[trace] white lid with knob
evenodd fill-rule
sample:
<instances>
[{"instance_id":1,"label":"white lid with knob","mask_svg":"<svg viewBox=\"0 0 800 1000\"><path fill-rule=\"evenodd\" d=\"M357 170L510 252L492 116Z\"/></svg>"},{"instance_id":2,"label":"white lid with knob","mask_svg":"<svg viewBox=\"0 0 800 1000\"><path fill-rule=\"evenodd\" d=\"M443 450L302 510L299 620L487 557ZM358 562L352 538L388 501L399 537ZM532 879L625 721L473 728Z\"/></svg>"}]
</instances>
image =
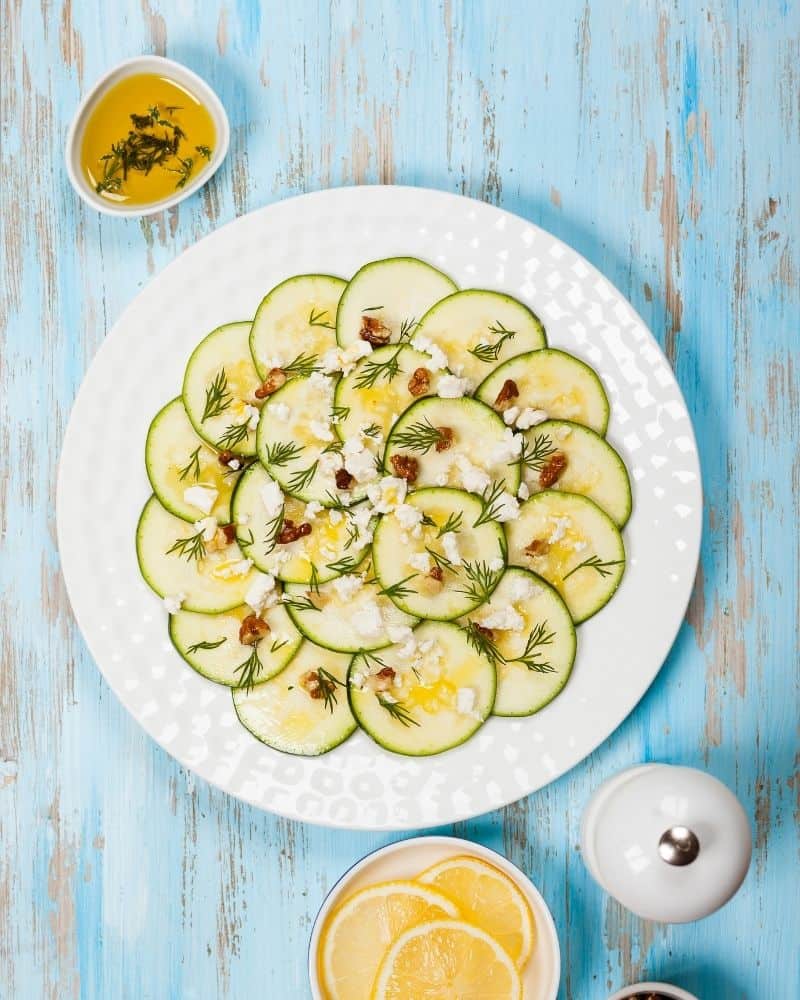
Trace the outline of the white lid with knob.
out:
<instances>
[{"instance_id":1,"label":"white lid with knob","mask_svg":"<svg viewBox=\"0 0 800 1000\"><path fill-rule=\"evenodd\" d=\"M650 763L625 771L609 780L595 793L584 812L581 837L584 860L596 881L625 907L645 919L675 924L704 918L722 906L737 892L748 870L752 846L750 823L739 801L725 785L708 774L692 768Z\"/></svg>"}]
</instances>

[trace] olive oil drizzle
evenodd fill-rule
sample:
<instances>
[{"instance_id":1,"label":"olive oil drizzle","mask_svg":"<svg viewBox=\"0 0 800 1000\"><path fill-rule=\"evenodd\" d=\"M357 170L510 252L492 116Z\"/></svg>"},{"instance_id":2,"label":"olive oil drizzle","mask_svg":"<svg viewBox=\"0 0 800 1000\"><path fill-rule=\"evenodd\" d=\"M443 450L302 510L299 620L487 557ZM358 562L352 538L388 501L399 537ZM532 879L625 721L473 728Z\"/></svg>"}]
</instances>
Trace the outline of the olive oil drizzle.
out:
<instances>
[{"instance_id":1,"label":"olive oil drizzle","mask_svg":"<svg viewBox=\"0 0 800 1000\"><path fill-rule=\"evenodd\" d=\"M96 183L96 193L120 193L130 171L137 171L147 175L156 167L179 174L175 189L183 188L191 176L195 163L195 157L179 155L182 142L189 140L180 125L170 119L181 106L165 106L162 113L158 105L153 105L143 114L130 113L132 127L126 136L111 144L111 150L100 158L103 164L103 178ZM206 144L193 147L195 152L209 161L213 151ZM160 134L156 129L164 129Z\"/></svg>"}]
</instances>

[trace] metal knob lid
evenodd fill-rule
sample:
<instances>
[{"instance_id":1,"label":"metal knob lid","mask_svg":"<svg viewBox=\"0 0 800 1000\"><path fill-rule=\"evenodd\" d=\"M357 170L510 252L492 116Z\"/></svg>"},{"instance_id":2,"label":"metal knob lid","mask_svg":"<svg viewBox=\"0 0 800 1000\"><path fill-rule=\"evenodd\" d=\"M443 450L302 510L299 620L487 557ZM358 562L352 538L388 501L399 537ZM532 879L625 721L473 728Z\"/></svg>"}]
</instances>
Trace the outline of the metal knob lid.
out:
<instances>
[{"instance_id":1,"label":"metal knob lid","mask_svg":"<svg viewBox=\"0 0 800 1000\"><path fill-rule=\"evenodd\" d=\"M700 844L695 834L685 826L676 825L666 830L661 836L658 847L660 857L668 864L676 866L685 866L694 862L698 857L700 850Z\"/></svg>"}]
</instances>

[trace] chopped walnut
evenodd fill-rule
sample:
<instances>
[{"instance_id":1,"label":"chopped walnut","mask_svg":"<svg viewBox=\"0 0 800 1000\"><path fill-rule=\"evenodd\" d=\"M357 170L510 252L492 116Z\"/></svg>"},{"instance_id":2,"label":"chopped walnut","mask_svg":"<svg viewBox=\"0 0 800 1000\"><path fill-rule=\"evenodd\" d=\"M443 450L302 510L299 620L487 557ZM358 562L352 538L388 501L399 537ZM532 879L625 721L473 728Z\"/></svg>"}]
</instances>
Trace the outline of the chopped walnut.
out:
<instances>
[{"instance_id":1,"label":"chopped walnut","mask_svg":"<svg viewBox=\"0 0 800 1000\"><path fill-rule=\"evenodd\" d=\"M534 539L525 547L524 552L528 555L533 557L544 556L550 551L550 543L544 539Z\"/></svg>"},{"instance_id":2,"label":"chopped walnut","mask_svg":"<svg viewBox=\"0 0 800 1000\"><path fill-rule=\"evenodd\" d=\"M242 459L232 451L227 449L220 452L218 456L219 463L224 466L235 470L241 467Z\"/></svg>"},{"instance_id":3,"label":"chopped walnut","mask_svg":"<svg viewBox=\"0 0 800 1000\"><path fill-rule=\"evenodd\" d=\"M271 368L264 382L254 391L254 396L258 399L263 399L273 394L285 384L287 380L287 374L280 368Z\"/></svg>"},{"instance_id":4,"label":"chopped walnut","mask_svg":"<svg viewBox=\"0 0 800 1000\"><path fill-rule=\"evenodd\" d=\"M345 490L349 489L354 481L354 478L346 469L342 468L336 471L335 476L335 481L337 489Z\"/></svg>"},{"instance_id":5,"label":"chopped walnut","mask_svg":"<svg viewBox=\"0 0 800 1000\"><path fill-rule=\"evenodd\" d=\"M419 579L417 583L420 592L428 596L433 596L441 592L444 586L443 579L444 574L443 569L439 566L435 564L428 573Z\"/></svg>"},{"instance_id":6,"label":"chopped walnut","mask_svg":"<svg viewBox=\"0 0 800 1000\"><path fill-rule=\"evenodd\" d=\"M388 691L392 686L395 676L395 670L389 666L385 666L379 671L368 678L367 683L371 690L378 692Z\"/></svg>"},{"instance_id":7,"label":"chopped walnut","mask_svg":"<svg viewBox=\"0 0 800 1000\"><path fill-rule=\"evenodd\" d=\"M224 537L226 545L234 542L236 538L236 526L233 524L228 524L218 527L218 533L221 532Z\"/></svg>"},{"instance_id":8,"label":"chopped walnut","mask_svg":"<svg viewBox=\"0 0 800 1000\"><path fill-rule=\"evenodd\" d=\"M399 455L393 455L390 460L395 473L398 477L406 479L410 483L416 482L419 470L419 464L417 459L411 456Z\"/></svg>"},{"instance_id":9,"label":"chopped walnut","mask_svg":"<svg viewBox=\"0 0 800 1000\"><path fill-rule=\"evenodd\" d=\"M300 686L309 694L312 699L318 700L324 698L324 693L318 670L309 670L302 675L299 679Z\"/></svg>"},{"instance_id":10,"label":"chopped walnut","mask_svg":"<svg viewBox=\"0 0 800 1000\"><path fill-rule=\"evenodd\" d=\"M495 633L493 629L485 627L475 622L474 625L475 629L483 636L490 640L494 640L495 636Z\"/></svg>"},{"instance_id":11,"label":"chopped walnut","mask_svg":"<svg viewBox=\"0 0 800 1000\"><path fill-rule=\"evenodd\" d=\"M561 452L555 452L549 459L540 472L539 477L539 485L544 488L548 488L557 482L560 477L567 466L567 459L565 454Z\"/></svg>"},{"instance_id":12,"label":"chopped walnut","mask_svg":"<svg viewBox=\"0 0 800 1000\"><path fill-rule=\"evenodd\" d=\"M408 383L407 388L411 395L416 396L424 395L430 389L431 374L427 368L423 367L418 367L413 373Z\"/></svg>"},{"instance_id":13,"label":"chopped walnut","mask_svg":"<svg viewBox=\"0 0 800 1000\"><path fill-rule=\"evenodd\" d=\"M429 571L428 576L435 581L440 582L443 580L443 571L442 567L438 565L434 565Z\"/></svg>"},{"instance_id":14,"label":"chopped walnut","mask_svg":"<svg viewBox=\"0 0 800 1000\"><path fill-rule=\"evenodd\" d=\"M436 452L443 452L450 449L454 439L454 433L451 427L438 427L435 429L439 432L440 436L435 445Z\"/></svg>"},{"instance_id":15,"label":"chopped walnut","mask_svg":"<svg viewBox=\"0 0 800 1000\"><path fill-rule=\"evenodd\" d=\"M288 544L310 534L312 530L310 523L304 522L298 525L293 520L286 518L283 522L281 529L278 534L276 540L277 544Z\"/></svg>"},{"instance_id":16,"label":"chopped walnut","mask_svg":"<svg viewBox=\"0 0 800 1000\"><path fill-rule=\"evenodd\" d=\"M359 334L361 339L375 346L382 346L388 344L391 336L391 330L376 317L364 315L362 318L362 325Z\"/></svg>"},{"instance_id":17,"label":"chopped walnut","mask_svg":"<svg viewBox=\"0 0 800 1000\"><path fill-rule=\"evenodd\" d=\"M504 380L502 387L495 400L494 406L502 412L511 406L514 399L518 398L519 394L518 386L515 381L511 379Z\"/></svg>"},{"instance_id":18,"label":"chopped walnut","mask_svg":"<svg viewBox=\"0 0 800 1000\"><path fill-rule=\"evenodd\" d=\"M239 642L246 645L255 645L271 631L268 623L263 619L254 614L250 614L242 620L239 632Z\"/></svg>"}]
</instances>

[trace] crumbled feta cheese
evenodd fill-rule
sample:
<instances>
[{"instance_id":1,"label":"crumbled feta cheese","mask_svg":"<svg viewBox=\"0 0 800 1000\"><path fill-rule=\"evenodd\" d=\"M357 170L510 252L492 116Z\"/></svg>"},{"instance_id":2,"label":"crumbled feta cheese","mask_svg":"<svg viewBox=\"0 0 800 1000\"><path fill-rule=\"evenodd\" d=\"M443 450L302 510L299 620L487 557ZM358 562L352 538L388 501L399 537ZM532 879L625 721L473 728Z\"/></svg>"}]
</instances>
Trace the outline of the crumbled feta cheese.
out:
<instances>
[{"instance_id":1,"label":"crumbled feta cheese","mask_svg":"<svg viewBox=\"0 0 800 1000\"><path fill-rule=\"evenodd\" d=\"M521 483L517 491L517 495L519 499L524 501L530 498L530 490L526 483L522 482Z\"/></svg>"},{"instance_id":2,"label":"crumbled feta cheese","mask_svg":"<svg viewBox=\"0 0 800 1000\"><path fill-rule=\"evenodd\" d=\"M437 387L437 394L440 398L447 399L455 399L463 397L469 390L469 381L464 378L459 378L453 375L447 374L440 377Z\"/></svg>"},{"instance_id":3,"label":"crumbled feta cheese","mask_svg":"<svg viewBox=\"0 0 800 1000\"><path fill-rule=\"evenodd\" d=\"M362 504L347 513L347 518L349 523L356 528L359 533L364 532L368 529L370 521L374 515L374 511L366 504Z\"/></svg>"},{"instance_id":4,"label":"crumbled feta cheese","mask_svg":"<svg viewBox=\"0 0 800 1000\"><path fill-rule=\"evenodd\" d=\"M447 357L437 344L423 334L418 333L411 341L412 346L417 350L426 354L430 357L431 367L435 370L440 370L448 368L448 361Z\"/></svg>"},{"instance_id":5,"label":"crumbled feta cheese","mask_svg":"<svg viewBox=\"0 0 800 1000\"><path fill-rule=\"evenodd\" d=\"M342 520L344 515L341 511L334 508L329 509L328 518L332 525L338 525Z\"/></svg>"},{"instance_id":6,"label":"crumbled feta cheese","mask_svg":"<svg viewBox=\"0 0 800 1000\"><path fill-rule=\"evenodd\" d=\"M503 631L521 631L524 627L524 618L517 612L515 608L510 605L499 609L496 609L486 614L480 619L476 621L481 627Z\"/></svg>"},{"instance_id":7,"label":"crumbled feta cheese","mask_svg":"<svg viewBox=\"0 0 800 1000\"><path fill-rule=\"evenodd\" d=\"M236 520L236 524L240 526L244 526L248 524L250 520L249 514L242 514L237 515Z\"/></svg>"},{"instance_id":8,"label":"crumbled feta cheese","mask_svg":"<svg viewBox=\"0 0 800 1000\"><path fill-rule=\"evenodd\" d=\"M318 459L320 471L326 475L332 475L337 471L343 467L344 460L341 452L337 451L328 451L322 453Z\"/></svg>"},{"instance_id":9,"label":"crumbled feta cheese","mask_svg":"<svg viewBox=\"0 0 800 1000\"><path fill-rule=\"evenodd\" d=\"M505 428L503 439L496 444L491 452L491 461L498 464L504 463L507 464L512 462L519 456L523 443L523 439L522 435L517 434L510 428Z\"/></svg>"},{"instance_id":10,"label":"crumbled feta cheese","mask_svg":"<svg viewBox=\"0 0 800 1000\"><path fill-rule=\"evenodd\" d=\"M397 477L385 477L367 488L367 494L377 513L390 513L405 500L408 485L405 479Z\"/></svg>"},{"instance_id":11,"label":"crumbled feta cheese","mask_svg":"<svg viewBox=\"0 0 800 1000\"><path fill-rule=\"evenodd\" d=\"M263 362L265 371L275 368L283 368L284 362L279 356L275 355L276 356L266 357Z\"/></svg>"},{"instance_id":12,"label":"crumbled feta cheese","mask_svg":"<svg viewBox=\"0 0 800 1000\"><path fill-rule=\"evenodd\" d=\"M288 405L282 402L278 401L267 404L267 411L274 419L280 422L286 422L292 413Z\"/></svg>"},{"instance_id":13,"label":"crumbled feta cheese","mask_svg":"<svg viewBox=\"0 0 800 1000\"><path fill-rule=\"evenodd\" d=\"M461 485L466 491L479 494L483 493L491 484L491 478L485 471L472 464L469 460L462 456L460 456L457 463L460 475Z\"/></svg>"},{"instance_id":14,"label":"crumbled feta cheese","mask_svg":"<svg viewBox=\"0 0 800 1000\"><path fill-rule=\"evenodd\" d=\"M304 514L305 521L313 522L318 514L324 509L322 504L316 501L312 501L307 503Z\"/></svg>"},{"instance_id":15,"label":"crumbled feta cheese","mask_svg":"<svg viewBox=\"0 0 800 1000\"><path fill-rule=\"evenodd\" d=\"M366 680L366 676L362 671L354 670L350 677L350 680L353 685L360 690L363 689Z\"/></svg>"},{"instance_id":16,"label":"crumbled feta cheese","mask_svg":"<svg viewBox=\"0 0 800 1000\"><path fill-rule=\"evenodd\" d=\"M503 491L497 499L496 504L496 521L503 523L518 519L520 514L519 504L516 498L507 491Z\"/></svg>"},{"instance_id":17,"label":"crumbled feta cheese","mask_svg":"<svg viewBox=\"0 0 800 1000\"><path fill-rule=\"evenodd\" d=\"M308 385L314 395L320 395L324 398L331 398L333 393L333 380L321 372L314 372L309 376Z\"/></svg>"},{"instance_id":18,"label":"crumbled feta cheese","mask_svg":"<svg viewBox=\"0 0 800 1000\"><path fill-rule=\"evenodd\" d=\"M346 455L344 462L344 466L347 472L351 474L359 484L363 483L370 482L377 478L378 472L374 456L371 452L362 447L360 451Z\"/></svg>"},{"instance_id":19,"label":"crumbled feta cheese","mask_svg":"<svg viewBox=\"0 0 800 1000\"><path fill-rule=\"evenodd\" d=\"M184 490L183 494L183 498L186 503L198 508L205 514L208 515L216 502L218 496L218 492L216 488L200 485L194 485Z\"/></svg>"},{"instance_id":20,"label":"crumbled feta cheese","mask_svg":"<svg viewBox=\"0 0 800 1000\"><path fill-rule=\"evenodd\" d=\"M442 472L437 475L435 481L437 486L442 487L447 486L448 482L449 476L447 472Z\"/></svg>"},{"instance_id":21,"label":"crumbled feta cheese","mask_svg":"<svg viewBox=\"0 0 800 1000\"><path fill-rule=\"evenodd\" d=\"M462 687L457 689L456 696L456 709L459 714L464 715L469 715L474 711L476 697L475 690L470 687Z\"/></svg>"},{"instance_id":22,"label":"crumbled feta cheese","mask_svg":"<svg viewBox=\"0 0 800 1000\"><path fill-rule=\"evenodd\" d=\"M503 412L502 416L505 423L510 426L513 425L520 413L519 407L513 406Z\"/></svg>"},{"instance_id":23,"label":"crumbled feta cheese","mask_svg":"<svg viewBox=\"0 0 800 1000\"><path fill-rule=\"evenodd\" d=\"M278 595L275 586L275 579L274 575L257 572L252 582L245 593L244 602L257 614L266 608L274 606L278 599Z\"/></svg>"},{"instance_id":24,"label":"crumbled feta cheese","mask_svg":"<svg viewBox=\"0 0 800 1000\"><path fill-rule=\"evenodd\" d=\"M504 560L500 557L496 557L490 561L488 565L489 569L492 573L497 573L504 569L505 565Z\"/></svg>"},{"instance_id":25,"label":"crumbled feta cheese","mask_svg":"<svg viewBox=\"0 0 800 1000\"><path fill-rule=\"evenodd\" d=\"M268 517L273 518L281 511L284 499L283 493L278 483L273 480L270 480L260 488L260 496Z\"/></svg>"},{"instance_id":26,"label":"crumbled feta cheese","mask_svg":"<svg viewBox=\"0 0 800 1000\"><path fill-rule=\"evenodd\" d=\"M168 595L163 598L163 604L165 608L170 615L175 614L179 611L186 597L185 593L181 592L175 595Z\"/></svg>"},{"instance_id":27,"label":"crumbled feta cheese","mask_svg":"<svg viewBox=\"0 0 800 1000\"><path fill-rule=\"evenodd\" d=\"M553 530L548 540L549 544L554 544L561 540L565 535L567 530L571 524L571 519L568 517L557 517L551 519Z\"/></svg>"},{"instance_id":28,"label":"crumbled feta cheese","mask_svg":"<svg viewBox=\"0 0 800 1000\"><path fill-rule=\"evenodd\" d=\"M426 574L431 570L432 562L430 555L426 552L416 552L408 557L407 562L409 566L421 573Z\"/></svg>"},{"instance_id":29,"label":"crumbled feta cheese","mask_svg":"<svg viewBox=\"0 0 800 1000\"><path fill-rule=\"evenodd\" d=\"M383 621L380 609L375 601L369 601L352 614L350 620L352 626L359 636L366 638L377 638L381 634L383 627Z\"/></svg>"},{"instance_id":30,"label":"crumbled feta cheese","mask_svg":"<svg viewBox=\"0 0 800 1000\"><path fill-rule=\"evenodd\" d=\"M413 637L413 632L410 626L404 625L388 625L387 632L390 640L394 643L406 642Z\"/></svg>"},{"instance_id":31,"label":"crumbled feta cheese","mask_svg":"<svg viewBox=\"0 0 800 1000\"><path fill-rule=\"evenodd\" d=\"M194 527L203 533L203 541L210 542L214 537L216 533L218 525L216 518L212 517L207 517L194 523Z\"/></svg>"},{"instance_id":32,"label":"crumbled feta cheese","mask_svg":"<svg viewBox=\"0 0 800 1000\"><path fill-rule=\"evenodd\" d=\"M332 430L326 421L318 420L311 420L309 423L309 430L314 437L321 442L328 443L334 441L334 435Z\"/></svg>"},{"instance_id":33,"label":"crumbled feta cheese","mask_svg":"<svg viewBox=\"0 0 800 1000\"><path fill-rule=\"evenodd\" d=\"M401 526L407 530L411 530L420 524L423 517L422 512L410 504L402 503L395 508L394 514Z\"/></svg>"},{"instance_id":34,"label":"crumbled feta cheese","mask_svg":"<svg viewBox=\"0 0 800 1000\"><path fill-rule=\"evenodd\" d=\"M244 414L247 419L248 430L252 431L257 430L260 416L260 409L254 406L247 404L244 408Z\"/></svg>"},{"instance_id":35,"label":"crumbled feta cheese","mask_svg":"<svg viewBox=\"0 0 800 1000\"><path fill-rule=\"evenodd\" d=\"M229 579L238 576L243 576L247 574L251 568L253 564L252 560L248 558L242 560L223 563L213 570L213 575L221 579Z\"/></svg>"},{"instance_id":36,"label":"crumbled feta cheese","mask_svg":"<svg viewBox=\"0 0 800 1000\"><path fill-rule=\"evenodd\" d=\"M353 574L339 576L332 581L332 585L340 599L345 602L351 601L355 594L361 590L364 584L361 577Z\"/></svg>"},{"instance_id":37,"label":"crumbled feta cheese","mask_svg":"<svg viewBox=\"0 0 800 1000\"><path fill-rule=\"evenodd\" d=\"M584 551L587 547L587 543L584 541L576 541L572 546L574 551L579 552Z\"/></svg>"},{"instance_id":38,"label":"crumbled feta cheese","mask_svg":"<svg viewBox=\"0 0 800 1000\"><path fill-rule=\"evenodd\" d=\"M445 555L450 562L454 565L462 565L462 559L459 551L458 540L454 532L447 532L441 536L441 541Z\"/></svg>"},{"instance_id":39,"label":"crumbled feta cheese","mask_svg":"<svg viewBox=\"0 0 800 1000\"><path fill-rule=\"evenodd\" d=\"M511 576L509 583L509 595L512 602L527 600L539 592L540 588L528 577L520 574L515 574Z\"/></svg>"},{"instance_id":40,"label":"crumbled feta cheese","mask_svg":"<svg viewBox=\"0 0 800 1000\"><path fill-rule=\"evenodd\" d=\"M572 428L568 426L562 426L556 429L556 437L562 441L569 437L572 433Z\"/></svg>"},{"instance_id":41,"label":"crumbled feta cheese","mask_svg":"<svg viewBox=\"0 0 800 1000\"><path fill-rule=\"evenodd\" d=\"M228 463L228 468L234 471L238 471L241 467L241 463L239 459L233 458Z\"/></svg>"},{"instance_id":42,"label":"crumbled feta cheese","mask_svg":"<svg viewBox=\"0 0 800 1000\"><path fill-rule=\"evenodd\" d=\"M341 360L341 355L340 351L336 346L323 353L320 359L320 366L325 373L332 373L341 370L342 365Z\"/></svg>"},{"instance_id":43,"label":"crumbled feta cheese","mask_svg":"<svg viewBox=\"0 0 800 1000\"><path fill-rule=\"evenodd\" d=\"M548 414L543 410L534 408L526 407L521 412L516 422L517 429L526 430L543 422L548 419Z\"/></svg>"}]
</instances>

